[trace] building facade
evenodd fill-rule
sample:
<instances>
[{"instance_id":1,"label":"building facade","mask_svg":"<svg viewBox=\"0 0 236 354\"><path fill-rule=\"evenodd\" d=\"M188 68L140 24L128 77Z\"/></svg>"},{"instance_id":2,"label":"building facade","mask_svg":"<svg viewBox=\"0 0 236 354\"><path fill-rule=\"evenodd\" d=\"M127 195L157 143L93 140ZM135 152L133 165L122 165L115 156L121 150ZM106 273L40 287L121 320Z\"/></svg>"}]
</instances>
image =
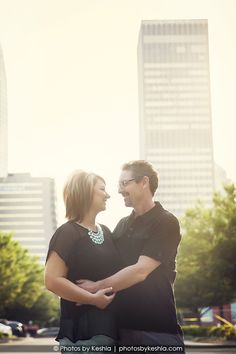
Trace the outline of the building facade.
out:
<instances>
[{"instance_id":1,"label":"building facade","mask_svg":"<svg viewBox=\"0 0 236 354\"><path fill-rule=\"evenodd\" d=\"M6 177L7 175L7 97L6 76L3 55L3 53L0 45L0 177Z\"/></svg>"},{"instance_id":2,"label":"building facade","mask_svg":"<svg viewBox=\"0 0 236 354\"><path fill-rule=\"evenodd\" d=\"M30 174L10 174L5 178L0 178L0 231L9 233L13 233L15 240L19 242L22 246L29 250L30 255L39 257L40 262L44 263L47 251L49 241L56 228L55 197L54 184L54 180L50 178L42 177L41 178L31 177Z\"/></svg>"},{"instance_id":3,"label":"building facade","mask_svg":"<svg viewBox=\"0 0 236 354\"><path fill-rule=\"evenodd\" d=\"M187 208L194 206L197 200L201 199L206 206L210 206L212 194L214 190L214 168L212 134L209 61L208 40L208 25L207 20L164 20L162 21L143 21L140 30L138 48L139 107L140 117L140 157L153 163L159 172L160 182L158 190L158 198L164 206L180 217Z\"/></svg>"}]
</instances>

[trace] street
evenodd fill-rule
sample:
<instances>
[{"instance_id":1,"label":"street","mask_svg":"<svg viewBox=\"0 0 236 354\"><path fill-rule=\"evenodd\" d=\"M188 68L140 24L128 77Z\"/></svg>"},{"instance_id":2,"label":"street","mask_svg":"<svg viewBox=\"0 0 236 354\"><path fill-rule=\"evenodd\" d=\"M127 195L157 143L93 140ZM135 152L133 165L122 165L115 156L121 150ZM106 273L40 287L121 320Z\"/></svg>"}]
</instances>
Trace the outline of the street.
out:
<instances>
[{"instance_id":1,"label":"street","mask_svg":"<svg viewBox=\"0 0 236 354\"><path fill-rule=\"evenodd\" d=\"M6 343L0 343L0 353L8 354L15 353L22 353L26 354L27 353L31 354L44 353L48 354L57 352L59 351L58 342L55 341L54 338L38 338L26 337L28 338L23 338L19 340ZM209 347L205 348L198 347L190 348L186 348L186 354L194 353L195 354L221 354L236 353L236 348L212 348L209 344Z\"/></svg>"},{"instance_id":2,"label":"street","mask_svg":"<svg viewBox=\"0 0 236 354\"><path fill-rule=\"evenodd\" d=\"M27 337L25 338L21 338L18 340L0 344L0 353L27 353L31 354L44 353L50 353L57 352L59 351L58 342L55 341L54 338L39 338Z\"/></svg>"}]
</instances>

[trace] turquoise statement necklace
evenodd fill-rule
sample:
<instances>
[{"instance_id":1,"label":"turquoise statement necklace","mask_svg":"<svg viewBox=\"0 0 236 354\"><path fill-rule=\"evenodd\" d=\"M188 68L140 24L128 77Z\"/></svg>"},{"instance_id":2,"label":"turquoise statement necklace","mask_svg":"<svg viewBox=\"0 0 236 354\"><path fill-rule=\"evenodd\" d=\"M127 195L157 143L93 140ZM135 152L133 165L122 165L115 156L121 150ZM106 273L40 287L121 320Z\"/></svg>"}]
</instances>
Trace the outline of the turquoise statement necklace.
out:
<instances>
[{"instance_id":1,"label":"turquoise statement necklace","mask_svg":"<svg viewBox=\"0 0 236 354\"><path fill-rule=\"evenodd\" d=\"M97 231L96 232L90 229L89 228L88 234L93 243L98 244L103 244L104 240L104 236L103 231L100 225L98 224L95 226L97 227Z\"/></svg>"}]
</instances>

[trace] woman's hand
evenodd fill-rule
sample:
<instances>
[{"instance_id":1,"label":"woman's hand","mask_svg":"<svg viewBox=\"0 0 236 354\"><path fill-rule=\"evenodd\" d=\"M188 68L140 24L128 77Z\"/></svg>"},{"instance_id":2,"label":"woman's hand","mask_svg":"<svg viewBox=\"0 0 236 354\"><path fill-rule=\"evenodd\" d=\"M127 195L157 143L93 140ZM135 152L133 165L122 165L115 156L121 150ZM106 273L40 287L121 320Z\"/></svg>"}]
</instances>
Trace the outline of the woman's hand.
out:
<instances>
[{"instance_id":1,"label":"woman's hand","mask_svg":"<svg viewBox=\"0 0 236 354\"><path fill-rule=\"evenodd\" d=\"M91 293L94 297L94 301L93 305L101 309L105 308L111 303L115 296L115 294L112 287L101 289L98 288L98 283L96 282L85 279L81 279L81 280L76 281L77 286ZM75 305L79 306L83 304L78 303Z\"/></svg>"},{"instance_id":2,"label":"woman's hand","mask_svg":"<svg viewBox=\"0 0 236 354\"><path fill-rule=\"evenodd\" d=\"M93 294L94 298L94 305L99 308L102 309L104 309L111 303L115 296L115 293L111 292L113 291L112 287L110 287L108 288L99 290L95 293Z\"/></svg>"}]
</instances>

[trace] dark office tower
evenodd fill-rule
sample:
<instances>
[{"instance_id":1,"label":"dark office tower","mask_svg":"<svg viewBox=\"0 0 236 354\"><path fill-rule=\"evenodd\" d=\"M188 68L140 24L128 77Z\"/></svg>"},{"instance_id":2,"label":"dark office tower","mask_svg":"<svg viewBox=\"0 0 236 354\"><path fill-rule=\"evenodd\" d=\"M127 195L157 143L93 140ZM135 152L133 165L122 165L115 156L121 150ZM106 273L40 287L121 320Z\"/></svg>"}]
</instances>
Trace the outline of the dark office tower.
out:
<instances>
[{"instance_id":1,"label":"dark office tower","mask_svg":"<svg viewBox=\"0 0 236 354\"><path fill-rule=\"evenodd\" d=\"M0 177L6 177L7 175L7 98L6 81L6 77L4 63L2 50L0 45Z\"/></svg>"},{"instance_id":2,"label":"dark office tower","mask_svg":"<svg viewBox=\"0 0 236 354\"><path fill-rule=\"evenodd\" d=\"M214 169L212 135L209 62L208 37L208 25L207 20L166 20L161 21L143 21L141 25L138 48L139 90L140 116L140 157L151 161L160 173L160 186L158 190L158 199L169 209L178 215L182 215L186 208L193 206L197 199L201 199L207 207L211 205L211 199L214 188Z\"/></svg>"}]
</instances>

